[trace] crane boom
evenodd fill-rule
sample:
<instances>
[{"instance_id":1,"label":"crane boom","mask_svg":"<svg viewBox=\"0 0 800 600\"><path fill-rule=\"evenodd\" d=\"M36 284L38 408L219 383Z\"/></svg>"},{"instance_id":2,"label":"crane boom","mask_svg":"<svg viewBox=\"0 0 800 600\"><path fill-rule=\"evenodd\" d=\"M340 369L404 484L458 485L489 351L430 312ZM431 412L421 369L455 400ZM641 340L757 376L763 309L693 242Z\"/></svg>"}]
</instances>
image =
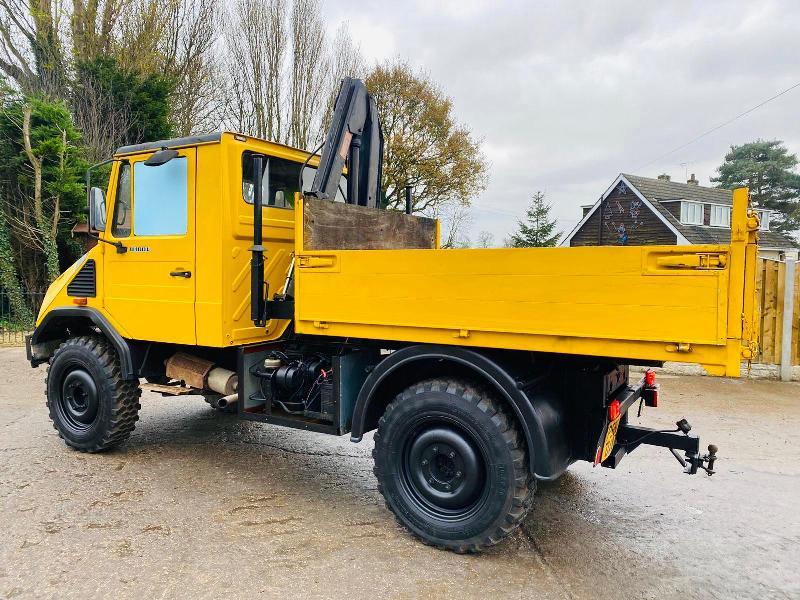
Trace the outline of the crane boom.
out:
<instances>
[{"instance_id":1,"label":"crane boom","mask_svg":"<svg viewBox=\"0 0 800 600\"><path fill-rule=\"evenodd\" d=\"M348 167L347 203L380 208L382 202L381 185L383 146L384 142L375 101L368 92L362 80L347 77L343 79L336 101L334 111L323 148L320 163L311 188L307 195L315 198L332 200L335 196L344 166Z\"/></svg>"}]
</instances>

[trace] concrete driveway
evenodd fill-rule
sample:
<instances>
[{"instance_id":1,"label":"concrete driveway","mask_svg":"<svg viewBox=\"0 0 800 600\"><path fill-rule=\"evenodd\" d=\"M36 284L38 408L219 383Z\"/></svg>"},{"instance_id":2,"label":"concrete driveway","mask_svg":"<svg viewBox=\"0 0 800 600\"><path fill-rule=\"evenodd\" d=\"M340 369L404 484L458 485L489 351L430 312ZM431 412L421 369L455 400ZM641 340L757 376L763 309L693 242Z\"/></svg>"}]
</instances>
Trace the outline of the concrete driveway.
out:
<instances>
[{"instance_id":1,"label":"concrete driveway","mask_svg":"<svg viewBox=\"0 0 800 600\"><path fill-rule=\"evenodd\" d=\"M0 562L0 597L102 598L339 597L370 598L800 598L800 383L662 376L662 408L646 410L641 424L669 427L680 417L687 416L704 443L713 442L721 447L717 476L685 476L667 450L645 447L628 456L616 472L579 463L557 482L541 485L532 513L512 539L479 556L461 556L425 547L403 531L383 505L372 476L371 435L362 443L242 421L213 412L200 397L167 399L145 392L141 419L131 439L119 450L96 456L72 451L61 442L47 418L43 394L44 367L31 371L20 348L0 348Z\"/></svg>"}]
</instances>

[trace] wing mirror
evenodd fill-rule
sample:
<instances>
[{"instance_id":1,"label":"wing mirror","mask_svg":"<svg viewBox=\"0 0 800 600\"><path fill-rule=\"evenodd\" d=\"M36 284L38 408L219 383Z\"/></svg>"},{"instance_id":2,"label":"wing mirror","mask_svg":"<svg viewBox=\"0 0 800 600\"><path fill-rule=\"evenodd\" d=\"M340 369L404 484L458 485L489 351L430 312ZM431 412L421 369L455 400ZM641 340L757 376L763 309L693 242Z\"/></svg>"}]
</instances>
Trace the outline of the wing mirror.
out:
<instances>
[{"instance_id":1,"label":"wing mirror","mask_svg":"<svg viewBox=\"0 0 800 600\"><path fill-rule=\"evenodd\" d=\"M104 191L97 187L91 187L89 194L89 229L96 231L104 231L106 224L106 201Z\"/></svg>"},{"instance_id":2,"label":"wing mirror","mask_svg":"<svg viewBox=\"0 0 800 600\"><path fill-rule=\"evenodd\" d=\"M178 150L165 148L156 152L143 162L147 166L160 166L179 156Z\"/></svg>"}]
</instances>

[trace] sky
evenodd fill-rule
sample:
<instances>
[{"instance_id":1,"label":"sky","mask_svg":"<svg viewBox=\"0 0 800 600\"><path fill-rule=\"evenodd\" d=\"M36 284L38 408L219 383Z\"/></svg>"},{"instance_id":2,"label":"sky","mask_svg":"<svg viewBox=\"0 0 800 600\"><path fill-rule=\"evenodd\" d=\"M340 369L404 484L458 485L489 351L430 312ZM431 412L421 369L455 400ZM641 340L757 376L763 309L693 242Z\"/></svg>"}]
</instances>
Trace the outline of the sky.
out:
<instances>
[{"instance_id":1,"label":"sky","mask_svg":"<svg viewBox=\"0 0 800 600\"><path fill-rule=\"evenodd\" d=\"M488 186L473 200L469 235L474 241L480 231L489 231L498 245L512 231L536 190L544 191L565 234L578 223L582 205L594 203L620 171L654 177L663 172L680 182L693 173L706 186L731 145L761 139L782 139L792 152L800 154L800 87L676 152L665 154L800 81L800 2L793 0L662 2L617 0L591 2L450 0L362 1L323 0L323 10L333 31L343 21L369 63L401 58L430 75L453 100L456 118L473 132L490 164Z\"/></svg>"}]
</instances>

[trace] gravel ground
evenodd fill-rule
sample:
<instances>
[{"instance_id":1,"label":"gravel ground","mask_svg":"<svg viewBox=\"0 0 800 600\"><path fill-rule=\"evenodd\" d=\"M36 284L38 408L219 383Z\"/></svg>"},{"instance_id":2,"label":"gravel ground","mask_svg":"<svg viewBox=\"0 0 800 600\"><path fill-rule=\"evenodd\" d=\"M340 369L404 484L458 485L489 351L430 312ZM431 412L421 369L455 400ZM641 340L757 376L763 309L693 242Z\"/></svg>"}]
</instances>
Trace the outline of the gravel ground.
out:
<instances>
[{"instance_id":1,"label":"gravel ground","mask_svg":"<svg viewBox=\"0 0 800 600\"><path fill-rule=\"evenodd\" d=\"M540 485L534 508L521 529L504 543L478 556L461 556L425 547L397 526L378 495L371 471L371 436L362 443L242 421L215 413L198 397L165 399L145 392L141 419L131 439L116 451L100 455L83 455L64 446L46 416L43 395L44 367L31 371L20 348L0 348L0 499L0 596L70 598L276 597L437 598L800 598L800 575L796 564L800 545L800 384L662 375L662 408L646 411L641 424L667 427L685 415L704 441L720 445L717 476L685 476L667 450L645 447L628 456L617 471L577 464L557 482Z\"/></svg>"}]
</instances>

